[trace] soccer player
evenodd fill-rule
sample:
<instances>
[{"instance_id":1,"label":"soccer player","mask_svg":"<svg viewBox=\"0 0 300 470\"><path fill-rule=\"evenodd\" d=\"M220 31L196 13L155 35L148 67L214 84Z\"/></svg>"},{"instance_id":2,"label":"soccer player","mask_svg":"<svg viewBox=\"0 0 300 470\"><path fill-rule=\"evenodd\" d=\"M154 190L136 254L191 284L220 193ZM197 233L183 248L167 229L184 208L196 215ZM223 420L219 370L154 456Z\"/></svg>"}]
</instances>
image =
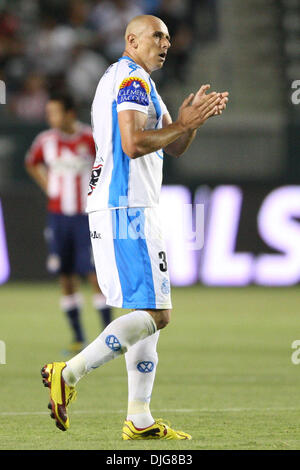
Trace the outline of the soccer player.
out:
<instances>
[{"instance_id":1,"label":"soccer player","mask_svg":"<svg viewBox=\"0 0 300 470\"><path fill-rule=\"evenodd\" d=\"M74 354L84 348L85 338L80 315L82 299L78 291L78 275L87 277L92 285L94 306L99 312L102 324L105 328L111 321L111 308L106 305L106 301L98 286L92 254L88 219L85 208L91 170L95 157L95 147L91 128L77 121L73 99L66 94L52 96L46 106L46 114L50 129L38 134L26 156L25 164L30 175L48 196L48 218L46 235L49 246L48 269L54 273L59 273L62 294L61 301L61 308L66 313L73 335L73 341L68 349Z\"/></svg>"},{"instance_id":2,"label":"soccer player","mask_svg":"<svg viewBox=\"0 0 300 470\"><path fill-rule=\"evenodd\" d=\"M128 410L122 433L123 440L146 439L191 439L188 433L175 430L161 420L153 419L149 405L158 361L156 349L159 333L170 321L171 302L167 258L158 215L159 194L162 180L163 149L171 156L178 157L186 150L194 138L198 129L208 118L222 114L228 100L228 93L208 93L209 85L202 85L195 95L191 94L185 99L180 107L177 120L173 122L150 76L153 71L162 67L166 60L170 39L167 27L158 17L143 15L135 18L128 24L125 35L125 51L119 61L110 66L99 83L92 106L93 129L97 152L87 206L91 231L97 232L100 237L92 239L93 252L100 285L109 305L132 309L131 312L116 319L84 350L67 362L57 362L46 364L41 371L44 385L50 388L50 403L51 415L59 429L66 430L69 426L67 407L76 397L75 385L83 376L107 362L125 353L128 376Z\"/></svg>"}]
</instances>

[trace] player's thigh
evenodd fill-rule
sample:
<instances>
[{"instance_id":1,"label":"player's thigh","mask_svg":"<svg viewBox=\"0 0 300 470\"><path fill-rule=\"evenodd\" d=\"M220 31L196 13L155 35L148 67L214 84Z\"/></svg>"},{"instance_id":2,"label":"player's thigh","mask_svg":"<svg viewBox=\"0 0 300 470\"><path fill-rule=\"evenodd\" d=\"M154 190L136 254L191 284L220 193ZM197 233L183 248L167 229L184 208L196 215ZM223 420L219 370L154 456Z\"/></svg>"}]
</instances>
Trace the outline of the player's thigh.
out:
<instances>
[{"instance_id":1,"label":"player's thigh","mask_svg":"<svg viewBox=\"0 0 300 470\"><path fill-rule=\"evenodd\" d=\"M156 301L156 307L154 311L168 312L172 309L171 298L171 293L169 273L168 258L164 239L162 229L159 212L158 208L154 207L145 208L145 220L144 235L147 246L148 253L151 264L151 268ZM160 313L167 319L169 318L169 314L165 313Z\"/></svg>"},{"instance_id":2,"label":"player's thigh","mask_svg":"<svg viewBox=\"0 0 300 470\"><path fill-rule=\"evenodd\" d=\"M106 298L108 304L117 307L122 307L122 296L117 267L116 264L114 246L114 239L112 219L112 212L116 212L113 210L105 210L101 211L93 212L89 214L89 220L90 238L93 251L93 255L98 283L102 292Z\"/></svg>"},{"instance_id":3,"label":"player's thigh","mask_svg":"<svg viewBox=\"0 0 300 470\"><path fill-rule=\"evenodd\" d=\"M120 209L94 212L89 215L90 230L95 262L99 285L107 299L107 303L112 306L133 309L171 309L170 288L166 251L157 215L157 211L143 208Z\"/></svg>"},{"instance_id":4,"label":"player's thigh","mask_svg":"<svg viewBox=\"0 0 300 470\"><path fill-rule=\"evenodd\" d=\"M70 218L61 214L49 213L47 219L47 226L45 230L45 237L47 242L48 248L47 269L54 274L64 273L68 274L72 273L73 258L72 247L72 242L70 238Z\"/></svg>"},{"instance_id":5,"label":"player's thigh","mask_svg":"<svg viewBox=\"0 0 300 470\"><path fill-rule=\"evenodd\" d=\"M114 211L114 217L113 224L115 237L114 242L114 246L115 258L122 292L123 304L123 308L149 309L171 309L170 286L164 240L162 236L158 215L158 211L153 208L128 208Z\"/></svg>"}]
</instances>

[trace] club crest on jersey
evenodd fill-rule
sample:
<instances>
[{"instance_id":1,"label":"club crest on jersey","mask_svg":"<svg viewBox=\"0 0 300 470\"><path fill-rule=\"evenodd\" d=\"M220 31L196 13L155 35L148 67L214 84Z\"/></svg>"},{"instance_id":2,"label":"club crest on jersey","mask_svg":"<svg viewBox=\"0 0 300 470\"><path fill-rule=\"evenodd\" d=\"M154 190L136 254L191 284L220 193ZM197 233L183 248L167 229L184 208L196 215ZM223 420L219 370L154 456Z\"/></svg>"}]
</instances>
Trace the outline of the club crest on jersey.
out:
<instances>
[{"instance_id":1,"label":"club crest on jersey","mask_svg":"<svg viewBox=\"0 0 300 470\"><path fill-rule=\"evenodd\" d=\"M94 166L92 169L91 180L90 178L89 186L88 195L91 195L97 184L100 176L103 165L101 163L100 165Z\"/></svg>"},{"instance_id":2,"label":"club crest on jersey","mask_svg":"<svg viewBox=\"0 0 300 470\"><path fill-rule=\"evenodd\" d=\"M124 79L121 84L119 90L117 99L117 103L120 104L124 102L133 102L145 106L149 106L149 86L146 81L138 77L129 77Z\"/></svg>"}]
</instances>

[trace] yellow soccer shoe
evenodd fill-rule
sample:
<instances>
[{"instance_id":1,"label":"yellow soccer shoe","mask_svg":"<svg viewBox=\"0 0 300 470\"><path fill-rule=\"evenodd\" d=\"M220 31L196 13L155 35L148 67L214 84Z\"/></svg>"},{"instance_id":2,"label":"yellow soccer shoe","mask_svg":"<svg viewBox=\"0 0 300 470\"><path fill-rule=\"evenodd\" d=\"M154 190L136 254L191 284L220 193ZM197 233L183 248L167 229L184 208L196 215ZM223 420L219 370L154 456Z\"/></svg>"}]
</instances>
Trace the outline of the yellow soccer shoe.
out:
<instances>
[{"instance_id":1,"label":"yellow soccer shoe","mask_svg":"<svg viewBox=\"0 0 300 470\"><path fill-rule=\"evenodd\" d=\"M154 439L169 440L173 439L178 440L189 440L193 438L188 434L182 431L175 431L167 424L161 419L156 419L154 424L144 429L139 429L135 427L132 421L125 421L123 426L122 435L122 440L141 440Z\"/></svg>"},{"instance_id":2,"label":"yellow soccer shoe","mask_svg":"<svg viewBox=\"0 0 300 470\"><path fill-rule=\"evenodd\" d=\"M74 387L68 386L63 379L62 372L66 366L66 362L54 362L45 365L41 370L41 374L43 378L43 384L50 389L50 400L48 407L51 411L50 417L56 420L56 425L60 430L65 431L69 428L70 424L67 412L67 407L71 402L75 401L77 393Z\"/></svg>"}]
</instances>

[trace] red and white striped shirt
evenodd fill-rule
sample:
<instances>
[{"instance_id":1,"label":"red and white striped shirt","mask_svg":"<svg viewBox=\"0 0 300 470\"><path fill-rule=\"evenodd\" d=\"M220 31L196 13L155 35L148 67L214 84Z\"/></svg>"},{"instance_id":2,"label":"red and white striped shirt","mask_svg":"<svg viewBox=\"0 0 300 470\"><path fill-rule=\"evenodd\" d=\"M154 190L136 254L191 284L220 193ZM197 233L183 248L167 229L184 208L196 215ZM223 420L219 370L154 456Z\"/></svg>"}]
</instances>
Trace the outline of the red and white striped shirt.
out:
<instances>
[{"instance_id":1,"label":"red and white striped shirt","mask_svg":"<svg viewBox=\"0 0 300 470\"><path fill-rule=\"evenodd\" d=\"M33 165L44 164L48 170L48 209L50 212L59 213L67 215L73 215L85 212L87 195L92 168L95 157L95 147L91 127L78 122L76 133L70 135L62 132L56 129L51 129L40 133L33 142L31 147L26 156L26 164Z\"/></svg>"}]
</instances>

